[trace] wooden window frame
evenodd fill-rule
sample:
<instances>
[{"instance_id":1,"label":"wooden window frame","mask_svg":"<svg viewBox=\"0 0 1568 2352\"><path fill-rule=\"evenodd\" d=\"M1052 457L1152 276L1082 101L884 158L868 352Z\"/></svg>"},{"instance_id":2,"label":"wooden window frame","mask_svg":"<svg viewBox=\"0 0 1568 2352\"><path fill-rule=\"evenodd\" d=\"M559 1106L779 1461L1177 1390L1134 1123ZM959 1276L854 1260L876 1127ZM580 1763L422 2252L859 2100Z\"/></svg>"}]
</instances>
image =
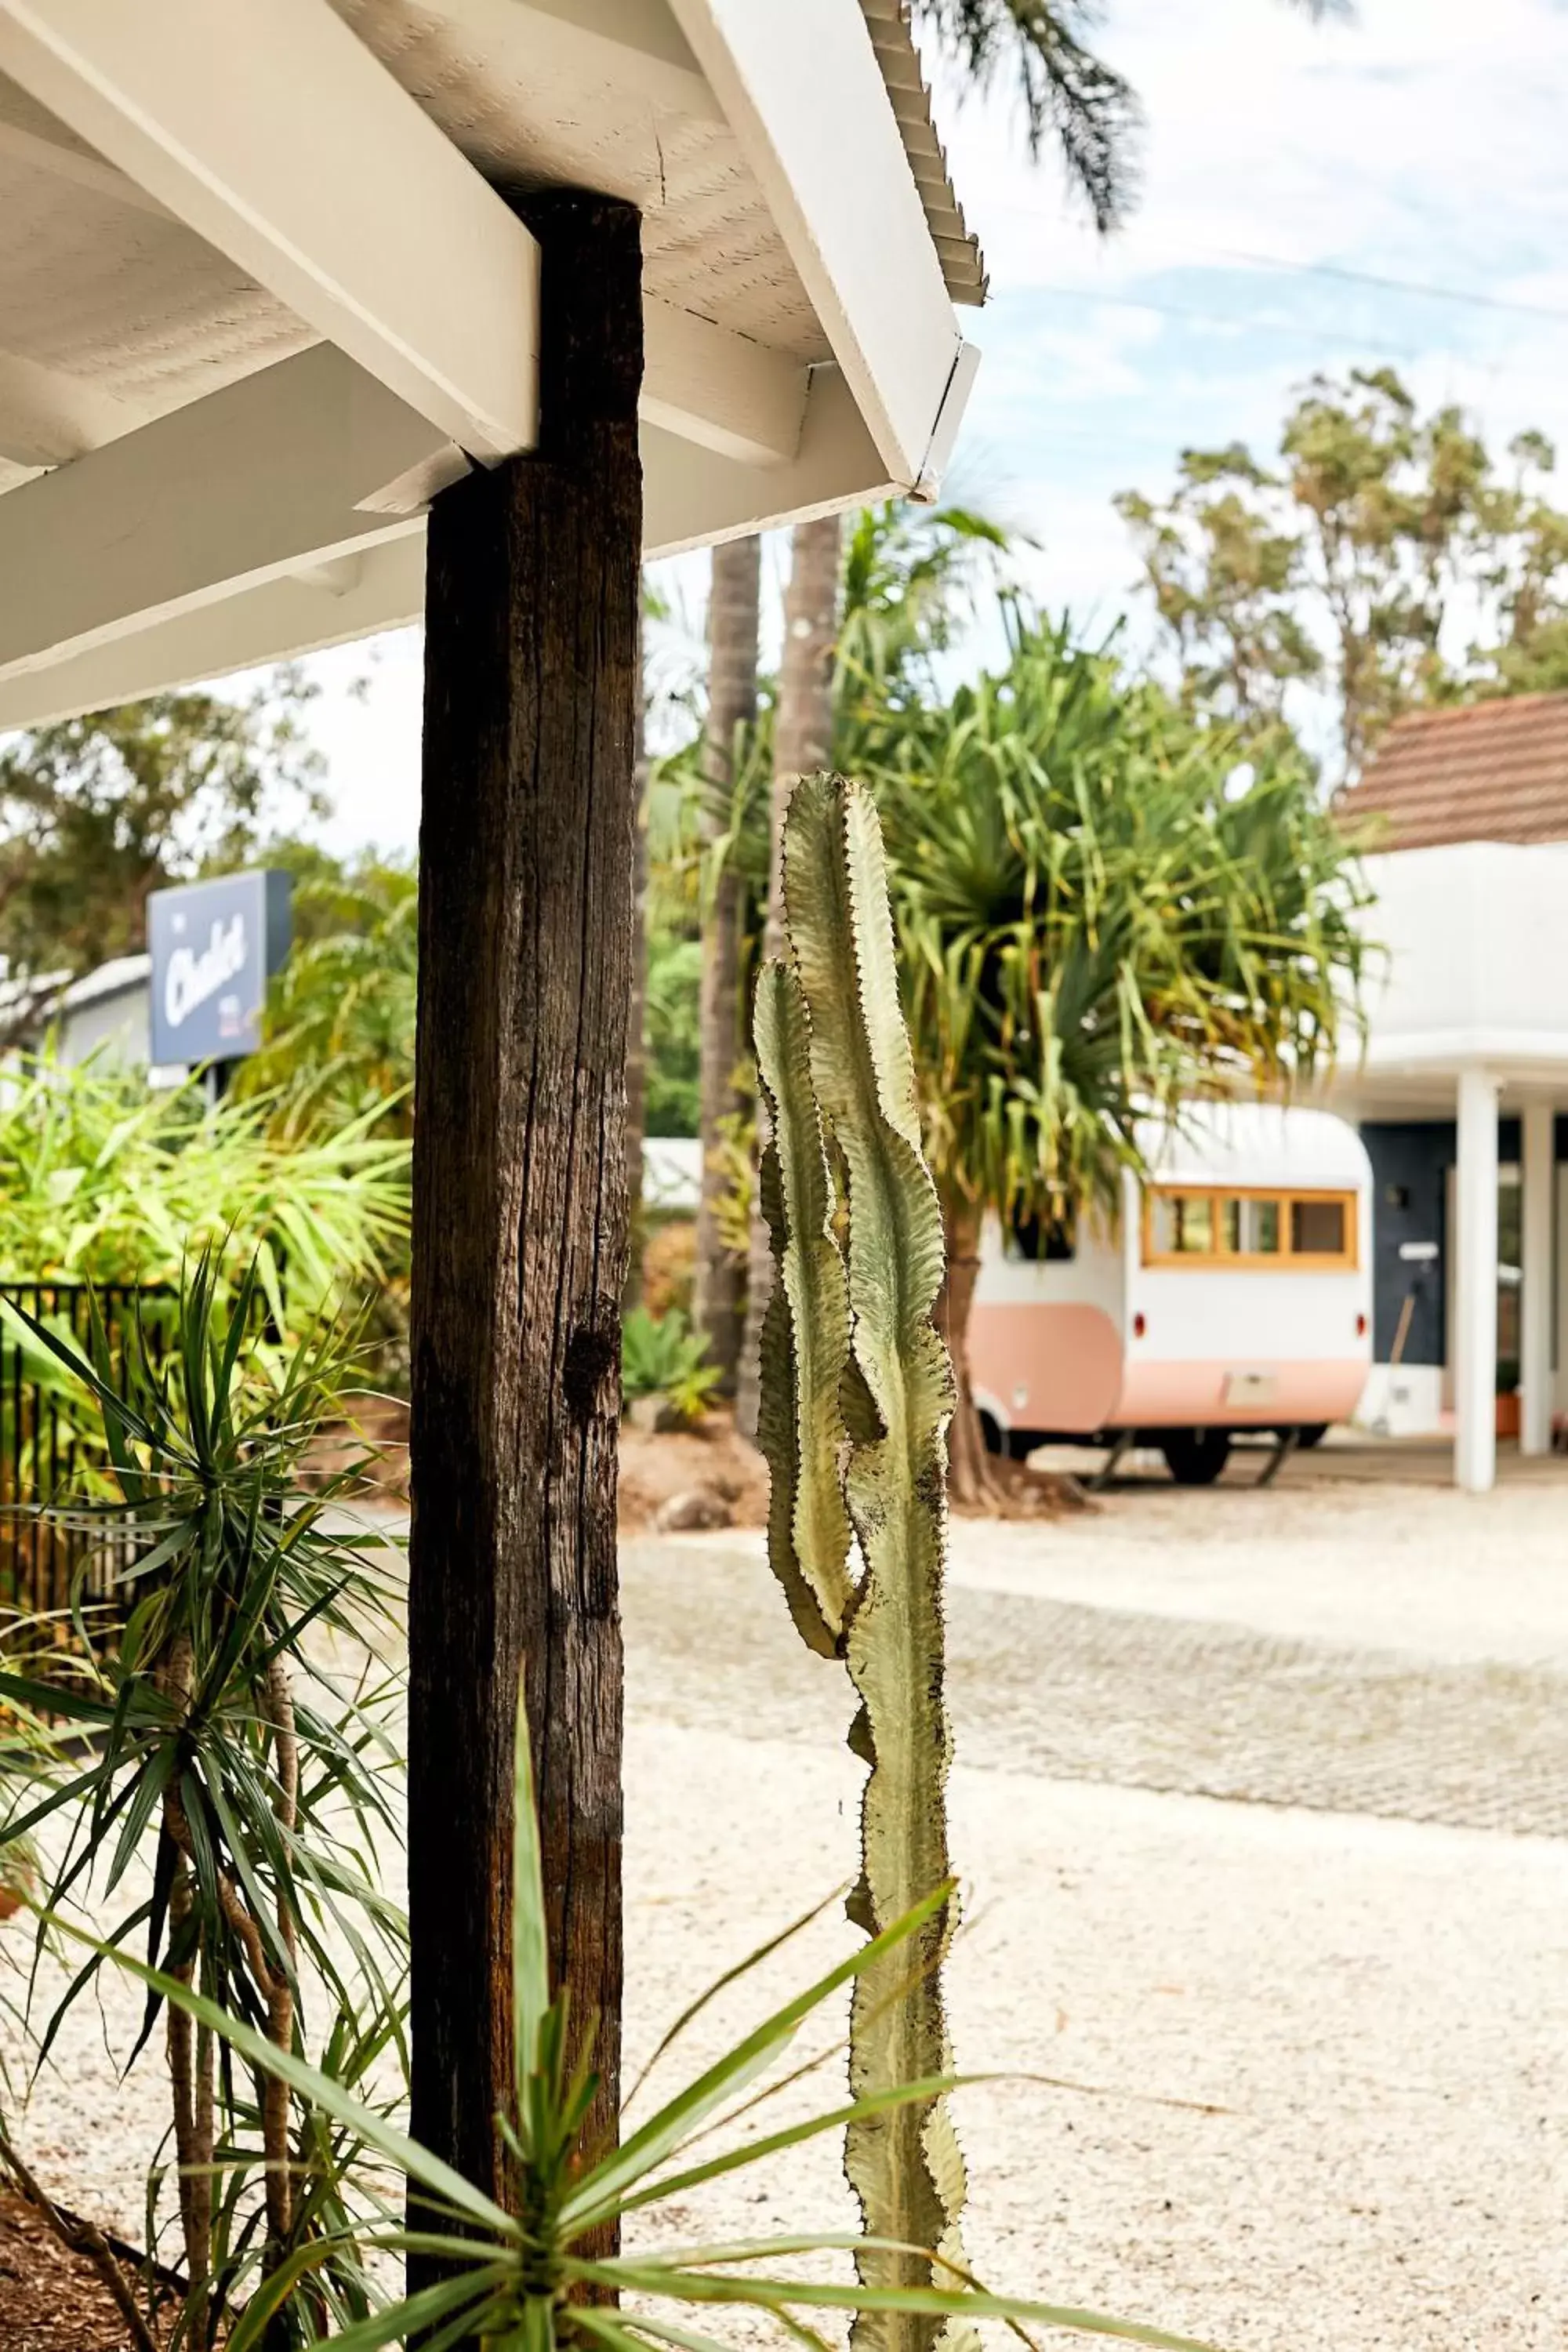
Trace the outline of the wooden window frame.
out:
<instances>
[{"instance_id":1,"label":"wooden window frame","mask_svg":"<svg viewBox=\"0 0 1568 2352\"><path fill-rule=\"evenodd\" d=\"M1339 1187L1271 1187L1176 1182L1147 1185L1143 1189L1142 1217L1142 1263L1145 1268L1194 1272L1217 1270L1286 1273L1348 1273L1359 1270L1359 1194L1352 1189ZM1155 1200L1207 1200L1215 1244L1205 1252L1160 1252L1153 1247L1152 1220ZM1278 1202L1281 1218L1281 1247L1277 1253L1234 1252L1224 1246L1224 1203L1247 1200ZM1296 1252L1290 1245L1294 1208L1300 1203L1341 1205L1344 1213L1344 1247L1334 1253Z\"/></svg>"}]
</instances>

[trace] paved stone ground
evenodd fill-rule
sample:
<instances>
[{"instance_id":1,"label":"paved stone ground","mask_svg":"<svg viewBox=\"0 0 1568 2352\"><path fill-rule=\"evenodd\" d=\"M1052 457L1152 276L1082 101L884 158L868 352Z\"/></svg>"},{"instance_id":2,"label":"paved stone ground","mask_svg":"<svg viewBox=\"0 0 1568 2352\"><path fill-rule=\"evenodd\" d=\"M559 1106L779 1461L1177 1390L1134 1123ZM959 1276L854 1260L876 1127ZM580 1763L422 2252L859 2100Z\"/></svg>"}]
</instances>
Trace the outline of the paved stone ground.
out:
<instances>
[{"instance_id":1,"label":"paved stone ground","mask_svg":"<svg viewBox=\"0 0 1568 2352\"><path fill-rule=\"evenodd\" d=\"M1526 1834L1568 1836L1568 1673L1481 1656L1469 1664L1389 1648L1301 1639L1224 1622L985 1590L965 1580L951 1593L949 1617L951 1697L961 1757L976 1769ZM637 1546L627 1563L628 1622L644 1675L657 1675L658 1707L669 1720L756 1737L820 1738L842 1712L839 1679L825 1666L815 1678L788 1671L790 1634L754 1550L692 1544ZM974 1529L958 1531L973 1576ZM714 1674L715 1650L746 1672ZM1041 1550L1058 1538L1055 1530L1034 1538Z\"/></svg>"}]
</instances>

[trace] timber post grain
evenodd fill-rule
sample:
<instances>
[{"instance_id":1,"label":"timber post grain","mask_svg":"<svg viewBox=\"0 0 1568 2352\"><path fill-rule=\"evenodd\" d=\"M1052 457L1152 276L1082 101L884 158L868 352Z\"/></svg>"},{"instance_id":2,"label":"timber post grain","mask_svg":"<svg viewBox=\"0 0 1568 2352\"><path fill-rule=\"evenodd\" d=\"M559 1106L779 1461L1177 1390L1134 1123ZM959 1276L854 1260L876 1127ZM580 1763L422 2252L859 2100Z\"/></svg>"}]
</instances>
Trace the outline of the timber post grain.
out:
<instances>
[{"instance_id":1,"label":"timber post grain","mask_svg":"<svg viewBox=\"0 0 1568 2352\"><path fill-rule=\"evenodd\" d=\"M542 249L540 448L467 478L435 500L428 531L412 1305L409 1829L413 2132L490 2193L510 2202L507 2159L493 2118L511 2103L510 1913L513 1717L524 1656L554 1969L578 2021L597 2017L601 2095L590 2130L609 2133L617 2109L621 1982L622 1663L616 1556L620 1301L626 1271L628 1204L624 1129L627 1013L631 997L634 774L641 512L637 415L642 362L640 233L635 208L592 194L556 192L517 201Z\"/></svg>"}]
</instances>

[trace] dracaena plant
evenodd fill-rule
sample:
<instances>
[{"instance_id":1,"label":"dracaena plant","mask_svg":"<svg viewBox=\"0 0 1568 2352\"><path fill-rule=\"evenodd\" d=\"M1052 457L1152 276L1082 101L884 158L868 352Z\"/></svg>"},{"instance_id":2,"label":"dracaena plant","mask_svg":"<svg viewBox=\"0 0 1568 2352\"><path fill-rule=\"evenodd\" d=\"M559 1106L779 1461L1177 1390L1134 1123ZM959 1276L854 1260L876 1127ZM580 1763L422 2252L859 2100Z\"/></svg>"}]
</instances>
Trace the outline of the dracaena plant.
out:
<instances>
[{"instance_id":1,"label":"dracaena plant","mask_svg":"<svg viewBox=\"0 0 1568 2352\"><path fill-rule=\"evenodd\" d=\"M706 2330L720 2311L742 2312L814 2352L827 2352L814 2321L835 2315L917 2315L934 2327L995 2317L1022 2334L1028 2323L1186 2352L1202 2352L1186 2338L1079 2310L990 2293L954 2263L936 2261L936 2282L926 2285L845 2284L799 2269L803 2256L912 2251L805 2229L773 2237L626 2250L625 2239L664 2203L801 2146L955 2091L957 2076L891 2084L803 2120L759 2130L770 2095L799 2081L803 2069L782 2065L803 2026L878 1968L918 1965L919 1939L952 1894L945 1884L743 2036L605 2149L584 2148L581 2135L595 2095L592 2033L574 2033L565 1994L551 1992L546 1918L525 1709L519 1706L516 1743L511 1929L515 2049L512 2104L496 2120L516 2162L516 2209L509 2211L354 2096L352 2089L196 1992L188 1981L149 1969L121 1948L112 1954L159 1998L289 2090L301 2108L353 2138L406 2180L413 2220L361 2235L360 2252L415 2255L439 2275L405 2299L390 2301L326 2337L342 2352L372 2352L406 2341L430 2352L479 2343L489 2352L553 2352L567 2346L602 2352L730 2352ZM321 2240L293 2248L253 2298L227 2340L227 2352L251 2352L332 2255ZM716 1993L779 1948L779 1937L689 2005L643 2072L642 2083Z\"/></svg>"},{"instance_id":2,"label":"dracaena plant","mask_svg":"<svg viewBox=\"0 0 1568 2352\"><path fill-rule=\"evenodd\" d=\"M83 1583L97 1554L120 1562L109 1640L74 1593L75 1643L64 1656L39 1651L37 1627L13 1626L0 1696L17 1725L52 1722L68 1734L41 1766L35 1735L4 1759L30 1788L8 1808L0 1849L37 1837L44 1905L58 1918L89 1903L95 1921L124 1906L41 2028L41 2065L68 2009L89 1990L104 1957L136 1944L174 1985L199 1987L215 2011L247 2021L279 2053L305 2047L304 2003L314 1992L336 2021L328 2050L340 2074L355 2080L401 2044L405 1923L379 1889L376 1845L399 1835L395 1753L382 1725L391 1682L370 1666L387 1601L374 1555L386 1537L343 1515L364 1465L360 1460L309 1487L303 1457L337 1409L346 1368L341 1334L321 1324L287 1357L256 1349L267 1303L254 1265L223 1305L217 1267L205 1255L184 1281L171 1330L136 1323L116 1354L96 1318L89 1353L25 1316L35 1344L50 1351L98 1416L114 1496L53 1507L84 1547ZM167 2009L164 2033L187 2292L174 2342L204 2346L252 2284L305 2242L335 2247L315 2301L327 2315L368 2308L344 2224L349 2150L321 2135L280 2076L237 2069L210 2029L176 2002ZM153 1994L128 2066L154 2032L163 2000ZM331 1664L332 1636L361 1665L342 1682Z\"/></svg>"}]
</instances>

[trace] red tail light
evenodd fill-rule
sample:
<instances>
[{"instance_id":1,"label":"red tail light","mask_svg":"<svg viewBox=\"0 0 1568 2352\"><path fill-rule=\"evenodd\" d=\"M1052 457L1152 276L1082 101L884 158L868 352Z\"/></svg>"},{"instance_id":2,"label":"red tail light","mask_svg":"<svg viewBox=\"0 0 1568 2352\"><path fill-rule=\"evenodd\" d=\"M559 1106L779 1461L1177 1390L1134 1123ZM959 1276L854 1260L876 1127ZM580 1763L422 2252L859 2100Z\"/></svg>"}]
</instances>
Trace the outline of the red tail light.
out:
<instances>
[{"instance_id":1,"label":"red tail light","mask_svg":"<svg viewBox=\"0 0 1568 2352\"><path fill-rule=\"evenodd\" d=\"M1365 1336L1367 1329L1367 1318L1364 1313L1358 1313L1356 1319L1356 1337L1362 1338Z\"/></svg>"},{"instance_id":2,"label":"red tail light","mask_svg":"<svg viewBox=\"0 0 1568 2352\"><path fill-rule=\"evenodd\" d=\"M1132 1322L1132 1334L1135 1339L1142 1339L1146 1333L1146 1319L1144 1314L1142 1311L1135 1313Z\"/></svg>"}]
</instances>

